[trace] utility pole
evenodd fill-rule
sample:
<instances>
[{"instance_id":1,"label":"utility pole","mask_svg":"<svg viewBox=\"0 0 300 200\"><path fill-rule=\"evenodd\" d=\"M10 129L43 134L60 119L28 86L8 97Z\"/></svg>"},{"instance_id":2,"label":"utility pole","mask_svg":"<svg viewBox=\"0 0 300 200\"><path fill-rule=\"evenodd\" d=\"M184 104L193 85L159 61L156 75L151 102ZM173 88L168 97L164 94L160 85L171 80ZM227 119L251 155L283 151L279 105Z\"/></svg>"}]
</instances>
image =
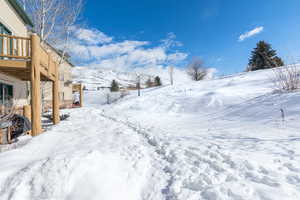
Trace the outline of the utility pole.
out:
<instances>
[{"instance_id":1,"label":"utility pole","mask_svg":"<svg viewBox=\"0 0 300 200\"><path fill-rule=\"evenodd\" d=\"M173 66L170 66L169 68L169 72L171 85L173 85L173 76L174 70Z\"/></svg>"},{"instance_id":2,"label":"utility pole","mask_svg":"<svg viewBox=\"0 0 300 200\"><path fill-rule=\"evenodd\" d=\"M140 96L140 75L138 75L137 78L137 86L138 92L138 96Z\"/></svg>"}]
</instances>

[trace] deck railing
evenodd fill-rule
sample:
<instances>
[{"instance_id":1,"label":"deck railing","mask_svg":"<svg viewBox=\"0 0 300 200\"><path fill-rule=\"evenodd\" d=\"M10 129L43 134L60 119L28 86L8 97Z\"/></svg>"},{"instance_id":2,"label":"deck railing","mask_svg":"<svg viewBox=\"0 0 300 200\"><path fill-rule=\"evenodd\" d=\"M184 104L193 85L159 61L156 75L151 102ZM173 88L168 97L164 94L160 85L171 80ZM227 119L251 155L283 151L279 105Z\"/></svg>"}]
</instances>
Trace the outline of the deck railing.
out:
<instances>
[{"instance_id":1,"label":"deck railing","mask_svg":"<svg viewBox=\"0 0 300 200\"><path fill-rule=\"evenodd\" d=\"M0 34L0 63L2 59L3 60L31 60L32 56L32 38L30 37L23 37L15 36ZM40 68L41 73L46 76L50 78L55 76L57 66L56 62L51 54L49 50L47 52L47 46L45 46L40 43L39 42L34 50L38 53L38 57Z\"/></svg>"},{"instance_id":2,"label":"deck railing","mask_svg":"<svg viewBox=\"0 0 300 200\"><path fill-rule=\"evenodd\" d=\"M31 43L30 38L15 36L0 34L0 59L6 58L23 59L29 59L31 56Z\"/></svg>"},{"instance_id":3,"label":"deck railing","mask_svg":"<svg viewBox=\"0 0 300 200\"><path fill-rule=\"evenodd\" d=\"M59 65L56 59L55 53L45 44L42 44L38 35L33 33L29 38L23 37L13 36L0 34L0 72L24 81L30 81L31 83L30 91L31 97L31 112L32 134L34 137L42 132L41 123L41 81L52 81L52 95L53 103L52 107L53 113L53 123L56 124L60 121L59 114L59 71L58 69Z\"/></svg>"}]
</instances>

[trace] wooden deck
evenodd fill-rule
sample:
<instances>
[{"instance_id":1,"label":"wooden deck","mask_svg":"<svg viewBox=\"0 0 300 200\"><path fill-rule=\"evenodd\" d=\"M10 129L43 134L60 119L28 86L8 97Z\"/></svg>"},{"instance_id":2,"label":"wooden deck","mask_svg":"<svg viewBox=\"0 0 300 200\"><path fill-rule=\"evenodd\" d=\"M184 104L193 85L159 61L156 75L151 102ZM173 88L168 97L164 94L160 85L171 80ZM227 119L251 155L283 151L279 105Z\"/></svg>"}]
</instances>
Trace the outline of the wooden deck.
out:
<instances>
[{"instance_id":1,"label":"wooden deck","mask_svg":"<svg viewBox=\"0 0 300 200\"><path fill-rule=\"evenodd\" d=\"M53 58L42 46L39 38L36 34L32 34L30 38L6 35L0 34L0 73L8 75L24 81L31 81L31 113L32 131L32 135L37 135L42 132L41 125L41 90L40 81L50 81L53 83L52 88L53 106L52 104L53 112L53 120L54 124L59 123L59 76L58 63Z\"/></svg>"}]
</instances>

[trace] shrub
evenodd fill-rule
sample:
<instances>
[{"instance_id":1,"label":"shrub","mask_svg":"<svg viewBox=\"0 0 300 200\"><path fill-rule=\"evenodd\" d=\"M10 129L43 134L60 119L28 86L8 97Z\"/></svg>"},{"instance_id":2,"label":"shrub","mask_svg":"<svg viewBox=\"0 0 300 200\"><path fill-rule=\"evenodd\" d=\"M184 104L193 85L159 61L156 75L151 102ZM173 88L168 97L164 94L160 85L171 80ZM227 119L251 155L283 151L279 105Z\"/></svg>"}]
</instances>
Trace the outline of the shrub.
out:
<instances>
[{"instance_id":1,"label":"shrub","mask_svg":"<svg viewBox=\"0 0 300 200\"><path fill-rule=\"evenodd\" d=\"M156 76L155 79L155 86L161 86L162 85L161 80L159 76Z\"/></svg>"},{"instance_id":2,"label":"shrub","mask_svg":"<svg viewBox=\"0 0 300 200\"><path fill-rule=\"evenodd\" d=\"M119 91L119 85L117 81L115 80L113 80L111 84L110 90L111 92L115 92Z\"/></svg>"},{"instance_id":3,"label":"shrub","mask_svg":"<svg viewBox=\"0 0 300 200\"><path fill-rule=\"evenodd\" d=\"M293 91L299 89L300 89L300 70L298 69L296 65L289 65L291 66L286 66L274 69L273 71L274 73L274 85L277 91L278 90L283 92L286 91Z\"/></svg>"}]
</instances>

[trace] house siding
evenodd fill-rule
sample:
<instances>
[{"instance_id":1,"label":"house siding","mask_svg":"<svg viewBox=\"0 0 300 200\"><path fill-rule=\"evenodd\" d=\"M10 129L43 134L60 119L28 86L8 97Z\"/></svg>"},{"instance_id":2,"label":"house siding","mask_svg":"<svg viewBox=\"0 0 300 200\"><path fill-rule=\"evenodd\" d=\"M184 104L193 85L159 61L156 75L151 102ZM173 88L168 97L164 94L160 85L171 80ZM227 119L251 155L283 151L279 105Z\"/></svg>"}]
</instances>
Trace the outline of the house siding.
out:
<instances>
[{"instance_id":1,"label":"house siding","mask_svg":"<svg viewBox=\"0 0 300 200\"><path fill-rule=\"evenodd\" d=\"M7 0L1 0L0 7L0 23L2 24L14 35L25 37L28 37L28 32L25 24L23 21L14 9L9 3ZM14 105L19 106L23 106L28 104L29 103L28 92L28 82L24 81L22 81L11 76L9 76L0 72L0 82L14 86L13 87L14 101Z\"/></svg>"},{"instance_id":2,"label":"house siding","mask_svg":"<svg viewBox=\"0 0 300 200\"><path fill-rule=\"evenodd\" d=\"M72 106L73 100L72 84L67 84L68 82L71 83L72 81L72 65L65 61L59 66L59 79L60 83L59 86L60 106L62 108L69 108ZM48 108L52 106L52 83L50 82L46 82L42 84L42 89L44 105L42 105L46 108ZM44 47L50 52L51 52L52 55L58 62L61 58L59 54L54 51L51 47L48 46Z\"/></svg>"},{"instance_id":3,"label":"house siding","mask_svg":"<svg viewBox=\"0 0 300 200\"><path fill-rule=\"evenodd\" d=\"M28 33L27 28L25 24L21 18L14 9L8 2L7 0L0 0L4 2L5 3L0 3L0 22L9 29L12 33L14 35L26 37L28 36Z\"/></svg>"}]
</instances>

